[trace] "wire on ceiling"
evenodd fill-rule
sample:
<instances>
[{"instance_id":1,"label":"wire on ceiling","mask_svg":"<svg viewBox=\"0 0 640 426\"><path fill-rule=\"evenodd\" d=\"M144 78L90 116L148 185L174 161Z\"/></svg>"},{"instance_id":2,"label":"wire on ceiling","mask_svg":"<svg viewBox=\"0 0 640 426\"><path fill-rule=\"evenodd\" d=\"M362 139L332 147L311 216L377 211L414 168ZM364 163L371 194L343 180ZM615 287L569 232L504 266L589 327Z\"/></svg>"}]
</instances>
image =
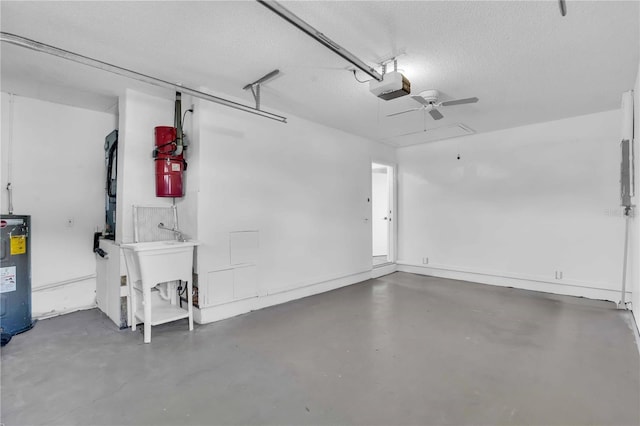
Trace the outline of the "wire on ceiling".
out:
<instances>
[{"instance_id":1,"label":"wire on ceiling","mask_svg":"<svg viewBox=\"0 0 640 426\"><path fill-rule=\"evenodd\" d=\"M357 76L356 71L355 69L352 69L353 75L355 80L360 83L367 83L373 80L375 79L363 80L359 80Z\"/></svg>"}]
</instances>

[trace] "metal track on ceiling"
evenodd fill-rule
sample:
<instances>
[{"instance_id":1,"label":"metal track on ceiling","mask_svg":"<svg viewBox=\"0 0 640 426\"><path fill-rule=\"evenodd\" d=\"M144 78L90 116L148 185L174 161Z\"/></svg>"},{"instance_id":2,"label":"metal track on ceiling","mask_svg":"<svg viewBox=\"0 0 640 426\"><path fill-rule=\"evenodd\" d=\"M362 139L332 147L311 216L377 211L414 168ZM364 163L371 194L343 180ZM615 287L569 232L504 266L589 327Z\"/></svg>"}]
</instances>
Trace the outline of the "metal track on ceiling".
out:
<instances>
[{"instance_id":1,"label":"metal track on ceiling","mask_svg":"<svg viewBox=\"0 0 640 426\"><path fill-rule=\"evenodd\" d=\"M165 88L228 107L281 122L286 123L286 117L275 114L245 105L204 92L141 73L76 53L13 34L4 32L0 32L0 41L39 52L49 54L64 59L115 74L156 86Z\"/></svg>"},{"instance_id":2,"label":"metal track on ceiling","mask_svg":"<svg viewBox=\"0 0 640 426\"><path fill-rule=\"evenodd\" d=\"M379 73L372 67L367 64L355 55L331 39L276 1L272 0L255 0L260 4L264 6L283 19L299 29L311 37L367 74L377 81L383 81L383 75Z\"/></svg>"}]
</instances>

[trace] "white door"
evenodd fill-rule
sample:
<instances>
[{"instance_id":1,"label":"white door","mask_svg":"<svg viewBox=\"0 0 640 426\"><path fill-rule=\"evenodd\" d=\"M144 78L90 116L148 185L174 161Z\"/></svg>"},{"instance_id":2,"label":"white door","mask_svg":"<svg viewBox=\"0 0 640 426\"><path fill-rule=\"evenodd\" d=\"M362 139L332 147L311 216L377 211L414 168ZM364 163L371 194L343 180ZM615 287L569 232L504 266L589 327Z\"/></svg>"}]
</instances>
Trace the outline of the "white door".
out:
<instances>
[{"instance_id":1,"label":"white door","mask_svg":"<svg viewBox=\"0 0 640 426\"><path fill-rule=\"evenodd\" d=\"M383 256L387 257L389 254L389 238L390 210L390 196L389 185L390 179L388 166L381 165L373 163L372 168L372 253L374 257L379 256Z\"/></svg>"}]
</instances>

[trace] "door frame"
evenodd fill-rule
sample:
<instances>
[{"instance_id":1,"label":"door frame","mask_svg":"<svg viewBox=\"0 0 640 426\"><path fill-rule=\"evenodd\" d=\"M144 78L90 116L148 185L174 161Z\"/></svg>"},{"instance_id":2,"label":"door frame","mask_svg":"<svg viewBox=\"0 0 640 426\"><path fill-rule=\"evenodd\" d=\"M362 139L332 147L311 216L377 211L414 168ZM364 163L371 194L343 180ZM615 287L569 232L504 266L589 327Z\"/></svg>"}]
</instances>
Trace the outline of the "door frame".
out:
<instances>
[{"instance_id":1,"label":"door frame","mask_svg":"<svg viewBox=\"0 0 640 426\"><path fill-rule=\"evenodd\" d=\"M369 249L372 256L373 254L373 218L372 214L373 196L373 190L372 168L373 164L387 166L389 171L388 175L390 179L389 186L389 201L391 220L389 224L388 247L387 263L373 266L375 267L384 266L390 264L394 264L397 260L398 209L397 200L398 177L397 164L384 161L379 161L372 158L370 162L369 171L369 190L371 202L369 214L371 218L370 229L370 240Z\"/></svg>"}]
</instances>

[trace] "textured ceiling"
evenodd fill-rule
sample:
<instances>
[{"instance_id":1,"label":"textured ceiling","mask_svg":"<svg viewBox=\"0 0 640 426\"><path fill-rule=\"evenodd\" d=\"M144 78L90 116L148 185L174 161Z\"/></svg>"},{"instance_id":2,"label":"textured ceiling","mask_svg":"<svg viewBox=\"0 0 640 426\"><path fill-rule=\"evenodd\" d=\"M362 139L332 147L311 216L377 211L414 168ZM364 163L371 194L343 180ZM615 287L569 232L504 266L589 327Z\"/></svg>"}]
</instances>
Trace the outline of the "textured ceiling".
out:
<instances>
[{"instance_id":1,"label":"textured ceiling","mask_svg":"<svg viewBox=\"0 0 640 426\"><path fill-rule=\"evenodd\" d=\"M441 108L445 118L436 122L421 110L389 118L385 115L419 106L409 96L390 101L379 100L369 92L368 84L359 84L348 70L353 66L254 1L35 2L1 1L1 30L195 88L205 87L213 93L243 99L247 105L253 105L253 97L241 87L276 68L282 73L262 88L262 108L296 115L397 147L448 137L452 131L463 129L483 132L619 108L621 92L632 89L638 69L640 49L640 14L638 1L567 1L568 16L561 17L557 1L413 1L314 1L282 2L284 6L370 65L398 54L399 69L410 79L413 95L427 89L439 89L443 100L478 96L479 103ZM124 86L171 98L172 93L56 58L2 43L2 91L102 110L113 108ZM363 80L369 77L360 71L357 78Z\"/></svg>"}]
</instances>

